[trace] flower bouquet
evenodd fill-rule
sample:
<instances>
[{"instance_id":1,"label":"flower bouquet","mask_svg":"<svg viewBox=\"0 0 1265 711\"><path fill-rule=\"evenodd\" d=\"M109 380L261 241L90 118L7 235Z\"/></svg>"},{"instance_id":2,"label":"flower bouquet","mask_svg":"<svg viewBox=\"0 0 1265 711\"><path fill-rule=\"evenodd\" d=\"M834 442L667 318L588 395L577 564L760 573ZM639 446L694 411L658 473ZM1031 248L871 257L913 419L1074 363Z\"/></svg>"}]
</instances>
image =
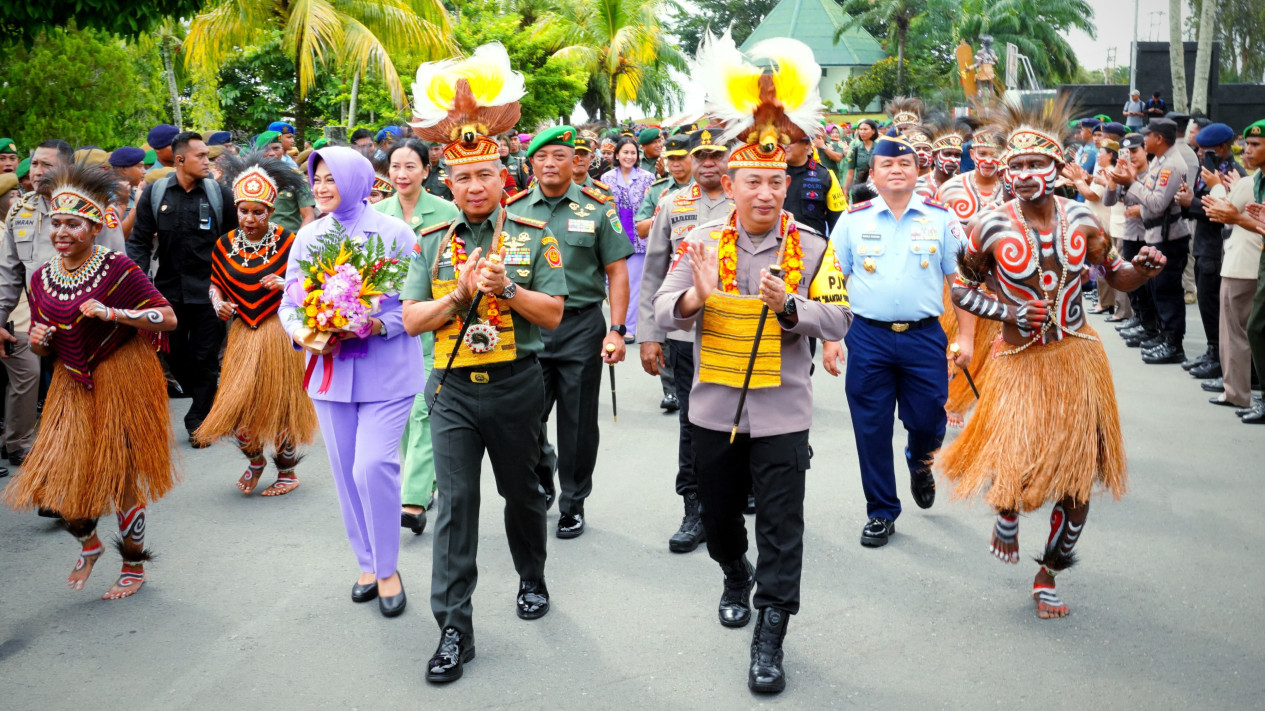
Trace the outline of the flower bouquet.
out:
<instances>
[{"instance_id":1,"label":"flower bouquet","mask_svg":"<svg viewBox=\"0 0 1265 711\"><path fill-rule=\"evenodd\" d=\"M374 232L351 238L336 220L332 230L321 236L313 246L308 258L299 262L303 275L302 285L304 296L299 310L304 324L295 334L305 346L320 351L333 339L351 333L363 339L372 331L370 317L379 311L382 298L400 292L408 272L409 260L390 256L381 237Z\"/></svg>"}]
</instances>

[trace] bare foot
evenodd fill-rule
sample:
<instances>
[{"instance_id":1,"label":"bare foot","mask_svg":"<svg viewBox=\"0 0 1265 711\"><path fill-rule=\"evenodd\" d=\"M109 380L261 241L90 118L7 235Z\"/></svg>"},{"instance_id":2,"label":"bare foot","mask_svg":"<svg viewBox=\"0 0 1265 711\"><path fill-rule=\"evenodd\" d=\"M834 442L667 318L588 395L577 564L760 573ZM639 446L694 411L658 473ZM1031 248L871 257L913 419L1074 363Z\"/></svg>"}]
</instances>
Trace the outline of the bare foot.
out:
<instances>
[{"instance_id":1,"label":"bare foot","mask_svg":"<svg viewBox=\"0 0 1265 711\"><path fill-rule=\"evenodd\" d=\"M124 563L119 578L102 597L102 599L109 600L121 599L135 594L141 587L146 579L142 564Z\"/></svg>"},{"instance_id":2,"label":"bare foot","mask_svg":"<svg viewBox=\"0 0 1265 711\"><path fill-rule=\"evenodd\" d=\"M261 493L262 496L269 497L280 496L289 493L298 487L300 482L296 477L283 477L279 476L275 482Z\"/></svg>"},{"instance_id":3,"label":"bare foot","mask_svg":"<svg viewBox=\"0 0 1265 711\"><path fill-rule=\"evenodd\" d=\"M72 572L68 578L68 584L71 589L77 591L82 590L92 571L93 567L103 552L103 547L100 540L94 535L89 544L84 546Z\"/></svg>"},{"instance_id":4,"label":"bare foot","mask_svg":"<svg viewBox=\"0 0 1265 711\"><path fill-rule=\"evenodd\" d=\"M239 479L237 483L238 488L246 495L251 495L260 482L260 478L266 464L257 465L250 463L243 475Z\"/></svg>"},{"instance_id":5,"label":"bare foot","mask_svg":"<svg viewBox=\"0 0 1265 711\"><path fill-rule=\"evenodd\" d=\"M363 586L372 584L376 580L376 576L372 573L364 573L362 572L357 580L357 584Z\"/></svg>"},{"instance_id":6,"label":"bare foot","mask_svg":"<svg viewBox=\"0 0 1265 711\"><path fill-rule=\"evenodd\" d=\"M1002 562L1013 564L1019 564L1018 523L1018 517L998 513L990 545L990 552Z\"/></svg>"},{"instance_id":7,"label":"bare foot","mask_svg":"<svg viewBox=\"0 0 1265 711\"><path fill-rule=\"evenodd\" d=\"M956 413L947 413L947 427L956 430L964 428L965 424L964 416Z\"/></svg>"},{"instance_id":8,"label":"bare foot","mask_svg":"<svg viewBox=\"0 0 1265 711\"><path fill-rule=\"evenodd\" d=\"M1036 575L1032 595L1036 602L1037 614L1040 619L1049 619L1060 618L1068 616L1070 611L1068 606L1058 597L1055 587L1054 577L1049 574L1042 568Z\"/></svg>"},{"instance_id":9,"label":"bare foot","mask_svg":"<svg viewBox=\"0 0 1265 711\"><path fill-rule=\"evenodd\" d=\"M399 594L402 590L402 584L398 572L387 578L378 580L379 595L382 597L391 597Z\"/></svg>"}]
</instances>

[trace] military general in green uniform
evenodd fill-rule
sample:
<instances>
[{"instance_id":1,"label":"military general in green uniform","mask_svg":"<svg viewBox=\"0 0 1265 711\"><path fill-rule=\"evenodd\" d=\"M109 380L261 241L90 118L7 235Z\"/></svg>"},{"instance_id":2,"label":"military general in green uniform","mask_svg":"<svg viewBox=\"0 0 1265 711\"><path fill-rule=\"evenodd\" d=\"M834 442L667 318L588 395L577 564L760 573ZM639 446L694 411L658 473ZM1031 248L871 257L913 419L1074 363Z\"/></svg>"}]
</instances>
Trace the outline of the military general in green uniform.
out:
<instances>
[{"instance_id":1,"label":"military general in green uniform","mask_svg":"<svg viewBox=\"0 0 1265 711\"><path fill-rule=\"evenodd\" d=\"M473 145L455 143L446 148L447 184L461 213L457 219L422 232L402 295L405 329L410 335L435 332L435 370L426 388L439 492L433 549L431 607L443 635L440 648L428 663L427 680L440 683L456 680L474 649L472 597L476 582L481 463L486 452L491 461L497 492L505 499L504 524L511 554L520 582L516 603L518 616L527 620L544 616L550 605L544 578L546 555L546 505L534 470L539 454L540 407L544 399L544 383L538 358L543 346L540 329L558 327L568 291L560 246L542 221L510 215L500 207L506 174L493 139L479 135ZM482 295L478 312L461 342L456 339L476 292ZM455 363L447 367L455 347Z\"/></svg>"},{"instance_id":2,"label":"military general in green uniform","mask_svg":"<svg viewBox=\"0 0 1265 711\"><path fill-rule=\"evenodd\" d=\"M556 468L560 488L558 538L574 538L584 533L584 502L591 492L599 439L598 412L603 362L610 364L621 362L625 354L623 315L628 311L629 285L626 260L633 252L613 205L607 204L603 193L573 184L575 128L558 125L539 134L528 147L527 155L537 182L533 188L512 198L507 206L511 213L545 221L560 243L568 290L563 319L556 329L545 331L541 360L545 384L544 422L556 403L558 448L550 446L544 425L540 431L542 457L535 470L548 497L552 500L554 490L553 473ZM600 306L607 297L608 282L613 324L608 329Z\"/></svg>"},{"instance_id":3,"label":"military general in green uniform","mask_svg":"<svg viewBox=\"0 0 1265 711\"><path fill-rule=\"evenodd\" d=\"M659 162L665 142L661 128L647 128L640 131L637 135L637 141L642 150L642 157L638 167L660 177L664 173L660 168Z\"/></svg>"}]
</instances>

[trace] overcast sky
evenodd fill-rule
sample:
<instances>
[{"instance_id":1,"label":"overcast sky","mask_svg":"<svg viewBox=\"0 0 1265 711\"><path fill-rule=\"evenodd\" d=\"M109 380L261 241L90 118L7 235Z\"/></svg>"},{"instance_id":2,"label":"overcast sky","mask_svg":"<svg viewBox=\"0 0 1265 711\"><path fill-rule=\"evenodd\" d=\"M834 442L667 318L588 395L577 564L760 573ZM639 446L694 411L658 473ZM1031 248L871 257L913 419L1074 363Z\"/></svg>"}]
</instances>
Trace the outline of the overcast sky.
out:
<instances>
[{"instance_id":1,"label":"overcast sky","mask_svg":"<svg viewBox=\"0 0 1265 711\"><path fill-rule=\"evenodd\" d=\"M1095 21L1098 28L1097 37L1091 38L1080 30L1066 33L1082 66L1089 69L1105 68L1111 48L1116 48L1116 65L1127 64L1133 29L1135 3L1128 0L1088 0L1095 11ZM1136 0L1138 8L1138 40L1168 41L1168 0ZM702 111L704 91L687 76L678 76L685 99L684 113L695 113ZM640 114L638 110L622 105L618 114L621 119ZM1188 15L1187 2L1182 0L1183 18ZM584 112L578 109L575 119L579 121ZM945 72L954 71L953 67L946 67Z\"/></svg>"}]
</instances>

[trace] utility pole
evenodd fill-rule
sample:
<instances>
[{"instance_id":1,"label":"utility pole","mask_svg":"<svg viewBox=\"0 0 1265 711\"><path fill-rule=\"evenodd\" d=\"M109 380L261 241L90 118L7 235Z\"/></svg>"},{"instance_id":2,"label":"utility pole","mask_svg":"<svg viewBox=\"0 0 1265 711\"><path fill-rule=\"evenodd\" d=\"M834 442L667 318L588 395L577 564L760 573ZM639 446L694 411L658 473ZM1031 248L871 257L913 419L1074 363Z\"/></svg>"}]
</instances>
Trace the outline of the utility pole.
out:
<instances>
[{"instance_id":1,"label":"utility pole","mask_svg":"<svg viewBox=\"0 0 1265 711\"><path fill-rule=\"evenodd\" d=\"M1138 32L1139 12L1139 0L1135 0L1135 4L1133 34L1133 38L1131 48L1129 85L1131 92L1137 88L1136 82Z\"/></svg>"}]
</instances>

